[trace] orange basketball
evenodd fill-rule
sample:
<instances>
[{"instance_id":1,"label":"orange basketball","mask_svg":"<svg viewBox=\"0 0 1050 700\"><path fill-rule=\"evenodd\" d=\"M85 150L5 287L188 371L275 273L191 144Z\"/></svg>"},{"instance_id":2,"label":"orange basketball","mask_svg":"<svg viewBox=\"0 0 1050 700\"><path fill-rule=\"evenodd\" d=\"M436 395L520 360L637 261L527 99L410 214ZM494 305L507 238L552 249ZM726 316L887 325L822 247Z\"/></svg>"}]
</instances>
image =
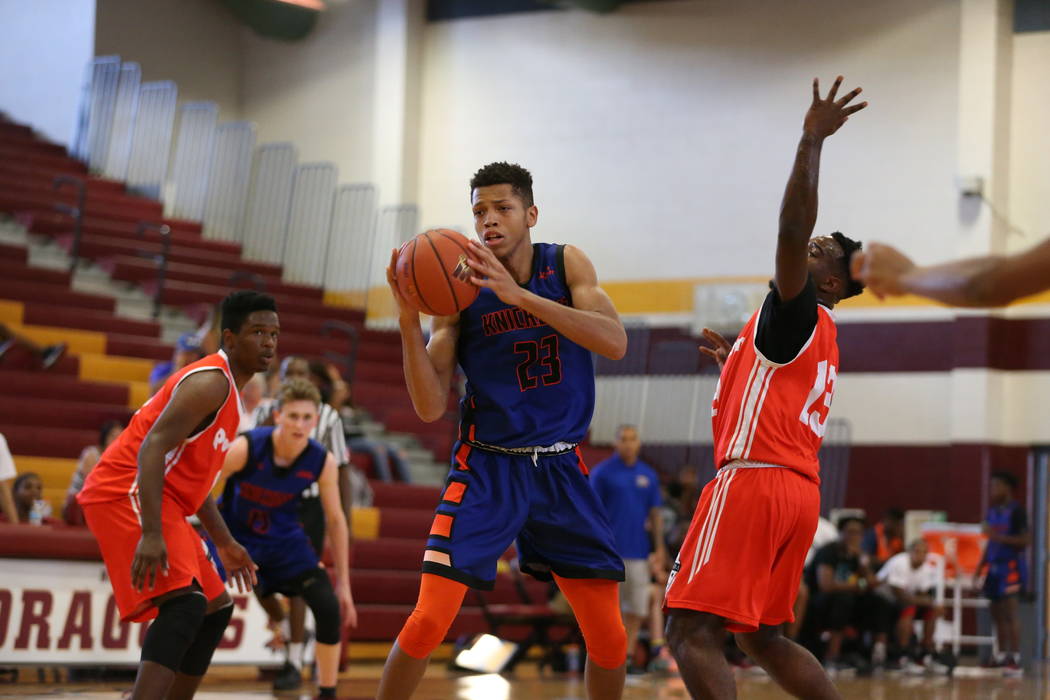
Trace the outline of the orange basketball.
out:
<instances>
[{"instance_id":1,"label":"orange basketball","mask_svg":"<svg viewBox=\"0 0 1050 700\"><path fill-rule=\"evenodd\" d=\"M412 306L422 313L437 316L446 316L458 313L471 304L479 295L479 288L470 281L473 271L466 262L473 257L470 251L467 238L455 231L447 229L433 229L417 235L400 249L395 269L395 276L401 293Z\"/></svg>"}]
</instances>

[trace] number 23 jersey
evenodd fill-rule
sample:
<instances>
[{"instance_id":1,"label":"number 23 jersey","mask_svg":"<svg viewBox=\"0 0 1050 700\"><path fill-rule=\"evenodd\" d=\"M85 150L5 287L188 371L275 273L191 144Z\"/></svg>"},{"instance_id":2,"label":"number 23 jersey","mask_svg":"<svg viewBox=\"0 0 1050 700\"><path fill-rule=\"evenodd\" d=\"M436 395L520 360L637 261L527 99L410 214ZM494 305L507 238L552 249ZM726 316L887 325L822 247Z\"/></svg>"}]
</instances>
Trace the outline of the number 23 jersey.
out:
<instances>
[{"instance_id":1,"label":"number 23 jersey","mask_svg":"<svg viewBox=\"0 0 1050 700\"><path fill-rule=\"evenodd\" d=\"M836 324L831 311L822 305L817 305L817 321L809 338L795 357L786 363L772 362L760 352L756 343L756 332L761 315L769 305L764 305L753 315L736 340L724 366L712 404L714 460L719 468L730 462L739 460L777 465L792 469L819 483L818 451L824 435L838 371L839 359Z\"/></svg>"},{"instance_id":2,"label":"number 23 jersey","mask_svg":"<svg viewBox=\"0 0 1050 700\"><path fill-rule=\"evenodd\" d=\"M460 439L480 442L503 447L549 446L561 442L578 443L585 437L593 412L595 392L593 359L589 351L573 342L527 311L503 303L492 290L482 288L476 301L461 313L457 358L467 377L467 390L461 402ZM540 296L571 307L572 301L565 275L564 246L544 243L533 244L533 271L524 288Z\"/></svg>"}]
</instances>

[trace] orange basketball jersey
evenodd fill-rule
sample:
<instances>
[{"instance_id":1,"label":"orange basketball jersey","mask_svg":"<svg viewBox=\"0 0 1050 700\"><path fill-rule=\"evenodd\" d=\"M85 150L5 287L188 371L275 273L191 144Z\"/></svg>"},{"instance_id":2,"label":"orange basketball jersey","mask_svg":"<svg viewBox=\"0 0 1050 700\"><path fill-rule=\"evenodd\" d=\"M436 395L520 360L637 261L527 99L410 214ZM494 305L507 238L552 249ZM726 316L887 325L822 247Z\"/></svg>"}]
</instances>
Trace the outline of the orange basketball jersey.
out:
<instances>
[{"instance_id":1,"label":"orange basketball jersey","mask_svg":"<svg viewBox=\"0 0 1050 700\"><path fill-rule=\"evenodd\" d=\"M771 362L760 353L755 344L756 329L761 309L755 312L735 342L722 371L714 397L712 409L714 460L718 469L734 460L777 465L795 470L819 483L819 466L817 455L825 430L838 370L837 330L832 312L818 304L817 324L811 336L797 356L786 364Z\"/></svg>"},{"instance_id":2,"label":"orange basketball jersey","mask_svg":"<svg viewBox=\"0 0 1050 700\"><path fill-rule=\"evenodd\" d=\"M236 437L241 415L240 397L225 353L221 350L175 372L157 393L134 414L128 426L106 450L88 477L77 499L83 505L106 502L128 498L138 513L138 453L144 439L184 379L195 372L222 370L228 379L230 388L226 399L213 420L205 429L186 439L165 456L164 498L172 500L185 516L196 513L214 485L232 440Z\"/></svg>"}]
</instances>

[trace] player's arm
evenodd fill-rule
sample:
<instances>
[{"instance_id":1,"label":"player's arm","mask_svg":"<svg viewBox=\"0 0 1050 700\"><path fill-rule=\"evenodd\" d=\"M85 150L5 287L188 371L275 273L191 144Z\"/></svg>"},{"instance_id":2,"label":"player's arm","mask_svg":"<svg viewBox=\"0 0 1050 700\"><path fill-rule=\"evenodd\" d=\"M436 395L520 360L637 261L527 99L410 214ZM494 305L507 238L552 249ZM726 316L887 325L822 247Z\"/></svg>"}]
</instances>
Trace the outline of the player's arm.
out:
<instances>
[{"instance_id":1,"label":"player's arm","mask_svg":"<svg viewBox=\"0 0 1050 700\"><path fill-rule=\"evenodd\" d=\"M229 382L222 371L201 371L186 377L178 386L164 410L142 442L138 455L138 469L140 512L142 533L132 564L132 583L138 591L147 585L152 588L158 574L167 571L167 553L161 530L161 510L165 469L165 456L204 424L205 420L221 408L230 391Z\"/></svg>"},{"instance_id":2,"label":"player's arm","mask_svg":"<svg viewBox=\"0 0 1050 700\"><path fill-rule=\"evenodd\" d=\"M252 560L247 550L234 539L218 509L213 497L209 494L196 514L215 546L219 557L227 574L228 582L235 582L238 592L242 593L250 592L257 583L256 572L258 567Z\"/></svg>"},{"instance_id":3,"label":"player's arm","mask_svg":"<svg viewBox=\"0 0 1050 700\"><path fill-rule=\"evenodd\" d=\"M544 321L560 333L584 348L613 360L623 359L627 348L627 339L623 325L609 296L599 285L595 268L587 256L578 248L567 244L564 249L564 259L566 282L572 295L572 306L567 306L535 294L519 285L491 250L477 241L470 240L476 258L468 261L477 274L472 278L475 284L492 289L502 301L527 311Z\"/></svg>"},{"instance_id":4,"label":"player's arm","mask_svg":"<svg viewBox=\"0 0 1050 700\"><path fill-rule=\"evenodd\" d=\"M399 311L399 324L402 342L403 368L406 383L416 414L425 422L434 422L445 415L452 377L456 364L456 356L459 333L459 315L433 318L430 342L425 342L418 312L410 307L399 290L394 274L399 251L394 250L387 272L387 279Z\"/></svg>"},{"instance_id":5,"label":"player's arm","mask_svg":"<svg viewBox=\"0 0 1050 700\"><path fill-rule=\"evenodd\" d=\"M813 99L804 120L803 133L798 146L794 163L785 191L780 212L776 263L775 282L781 303L790 301L801 293L808 279L808 248L817 217L818 190L820 159L823 142L843 125L850 115L866 107L866 102L851 106L846 105L861 92L861 88L856 88L836 101L836 95L843 78L839 75L825 99L820 98L818 79L813 80Z\"/></svg>"},{"instance_id":6,"label":"player's arm","mask_svg":"<svg viewBox=\"0 0 1050 700\"><path fill-rule=\"evenodd\" d=\"M864 251L855 253L852 262L852 274L880 298L910 294L922 296L954 306L973 307L993 307L1005 305L1017 299L1050 289L1050 238L1028 250L1009 256L986 256L922 267L918 266L899 250L885 244L873 243Z\"/></svg>"},{"instance_id":7,"label":"player's arm","mask_svg":"<svg viewBox=\"0 0 1050 700\"><path fill-rule=\"evenodd\" d=\"M349 556L349 532L340 498L338 479L338 464L332 454L328 453L325 464L318 480L322 505L325 514L326 528L336 569L337 581L336 591L341 607L344 623L355 628L357 619L350 587Z\"/></svg>"}]
</instances>

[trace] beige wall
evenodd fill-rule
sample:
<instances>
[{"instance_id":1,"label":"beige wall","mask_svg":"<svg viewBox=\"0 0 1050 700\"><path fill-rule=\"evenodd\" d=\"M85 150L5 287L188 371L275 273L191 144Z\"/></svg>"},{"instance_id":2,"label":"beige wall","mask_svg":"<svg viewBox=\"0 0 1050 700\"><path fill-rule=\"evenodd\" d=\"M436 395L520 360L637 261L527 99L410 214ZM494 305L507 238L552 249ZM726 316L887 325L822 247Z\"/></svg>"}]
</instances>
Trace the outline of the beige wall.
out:
<instances>
[{"instance_id":1,"label":"beige wall","mask_svg":"<svg viewBox=\"0 0 1050 700\"><path fill-rule=\"evenodd\" d=\"M1016 34L1014 40L1010 157L1010 219L1028 235L1015 234L1008 238L1009 247L1014 250L1025 248L1050 235L1050 115L1050 32Z\"/></svg>"}]
</instances>

